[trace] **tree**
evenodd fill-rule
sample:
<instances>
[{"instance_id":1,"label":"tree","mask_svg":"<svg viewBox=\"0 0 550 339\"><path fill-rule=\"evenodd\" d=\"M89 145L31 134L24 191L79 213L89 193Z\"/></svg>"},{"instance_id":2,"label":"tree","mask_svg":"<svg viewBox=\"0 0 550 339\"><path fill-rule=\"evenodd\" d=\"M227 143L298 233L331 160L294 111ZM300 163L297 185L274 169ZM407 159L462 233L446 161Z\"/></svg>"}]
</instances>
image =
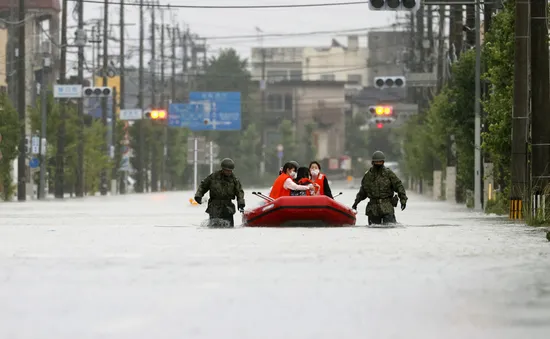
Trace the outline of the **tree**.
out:
<instances>
[{"instance_id":1,"label":"tree","mask_svg":"<svg viewBox=\"0 0 550 339\"><path fill-rule=\"evenodd\" d=\"M189 133L187 129L171 128L168 135L168 152L166 162L167 171L167 176L169 180L171 189L183 189L185 182L184 174L187 166L187 158L188 148L187 141Z\"/></svg>"},{"instance_id":2,"label":"tree","mask_svg":"<svg viewBox=\"0 0 550 339\"><path fill-rule=\"evenodd\" d=\"M255 124L250 124L242 135L239 146L235 173L240 177L243 184L250 185L255 185L260 183L259 167L257 165L260 161L261 150L260 137Z\"/></svg>"},{"instance_id":3,"label":"tree","mask_svg":"<svg viewBox=\"0 0 550 339\"><path fill-rule=\"evenodd\" d=\"M6 94L7 93L0 93L0 134L2 139L0 143L0 150L1 154L0 161L0 189L3 201L10 201L15 191L15 185L13 185L13 180L11 172L13 162L16 158L18 154L18 146L20 137L19 130L20 125L17 112L11 104Z\"/></svg>"},{"instance_id":4,"label":"tree","mask_svg":"<svg viewBox=\"0 0 550 339\"><path fill-rule=\"evenodd\" d=\"M364 173L364 168L359 163L359 159L364 159L368 156L366 151L367 147L367 138L365 132L361 130L361 126L365 125L366 119L364 115L360 114L356 114L355 116L346 116L346 141L345 147L348 154L352 159L352 161L354 176L362 176Z\"/></svg>"},{"instance_id":5,"label":"tree","mask_svg":"<svg viewBox=\"0 0 550 339\"><path fill-rule=\"evenodd\" d=\"M241 92L241 110L242 130L246 130L250 124L259 122L254 113L256 106L250 98L251 90L251 77L247 67L247 59L241 59L237 52L233 49L225 49L220 52L218 56L210 58L205 68L204 74L198 79L197 90L201 91L216 92ZM222 131L208 133L212 140L220 146L219 152L222 157L237 158L239 146L242 135L242 131Z\"/></svg>"},{"instance_id":6,"label":"tree","mask_svg":"<svg viewBox=\"0 0 550 339\"><path fill-rule=\"evenodd\" d=\"M511 114L513 107L513 93L514 63L514 35L515 19L514 15L515 0L505 1L504 8L493 19L490 31L485 34L484 59L487 71L483 78L491 83L491 91L483 105L484 109L487 114L486 121L489 131L482 134L483 148L489 155L495 169L494 175L502 190L507 188L510 177L511 131Z\"/></svg>"},{"instance_id":7,"label":"tree","mask_svg":"<svg viewBox=\"0 0 550 339\"><path fill-rule=\"evenodd\" d=\"M310 123L305 126L305 131L303 137L303 145L305 146L303 159L307 161L311 161L315 160L317 155L317 151L316 146L314 140L314 132L317 127L317 123Z\"/></svg>"},{"instance_id":8,"label":"tree","mask_svg":"<svg viewBox=\"0 0 550 339\"><path fill-rule=\"evenodd\" d=\"M279 126L279 132L281 135L281 143L284 148L284 158L287 162L292 160L297 161L297 146L294 134L294 128L293 123L289 120L283 120Z\"/></svg>"}]
</instances>

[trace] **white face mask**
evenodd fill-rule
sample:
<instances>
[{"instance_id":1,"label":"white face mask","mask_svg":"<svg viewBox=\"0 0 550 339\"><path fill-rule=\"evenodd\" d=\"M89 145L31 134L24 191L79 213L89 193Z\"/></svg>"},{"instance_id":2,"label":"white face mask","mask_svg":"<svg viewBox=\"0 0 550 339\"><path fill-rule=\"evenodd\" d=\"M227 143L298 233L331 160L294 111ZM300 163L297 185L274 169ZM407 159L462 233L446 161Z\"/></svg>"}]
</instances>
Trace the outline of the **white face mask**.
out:
<instances>
[{"instance_id":1,"label":"white face mask","mask_svg":"<svg viewBox=\"0 0 550 339\"><path fill-rule=\"evenodd\" d=\"M296 179L297 175L297 173L295 172L291 172L290 175L292 179Z\"/></svg>"},{"instance_id":2,"label":"white face mask","mask_svg":"<svg viewBox=\"0 0 550 339\"><path fill-rule=\"evenodd\" d=\"M314 176L318 176L319 174L319 170L311 170L311 174Z\"/></svg>"}]
</instances>

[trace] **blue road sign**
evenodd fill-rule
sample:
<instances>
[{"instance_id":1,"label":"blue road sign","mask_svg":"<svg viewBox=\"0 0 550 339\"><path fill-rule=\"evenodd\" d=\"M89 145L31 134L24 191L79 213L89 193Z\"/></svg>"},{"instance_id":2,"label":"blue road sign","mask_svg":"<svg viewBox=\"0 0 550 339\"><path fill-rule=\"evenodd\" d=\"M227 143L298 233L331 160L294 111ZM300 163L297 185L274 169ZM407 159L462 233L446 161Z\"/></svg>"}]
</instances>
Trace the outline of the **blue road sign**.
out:
<instances>
[{"instance_id":1,"label":"blue road sign","mask_svg":"<svg viewBox=\"0 0 550 339\"><path fill-rule=\"evenodd\" d=\"M181 116L182 123L188 123L188 127L193 131L217 130L228 131L241 130L241 92L191 92L189 96L190 105L185 115Z\"/></svg>"},{"instance_id":2,"label":"blue road sign","mask_svg":"<svg viewBox=\"0 0 550 339\"><path fill-rule=\"evenodd\" d=\"M40 164L40 162L38 158L34 157L30 159L29 163L29 167L32 169L38 168Z\"/></svg>"},{"instance_id":3,"label":"blue road sign","mask_svg":"<svg viewBox=\"0 0 550 339\"><path fill-rule=\"evenodd\" d=\"M183 116L185 116L188 109L189 104L174 103L176 104L170 104L168 110L168 126L171 127L186 127L188 126L183 126L181 121Z\"/></svg>"},{"instance_id":4,"label":"blue road sign","mask_svg":"<svg viewBox=\"0 0 550 339\"><path fill-rule=\"evenodd\" d=\"M278 151L278 158L281 159L283 158L283 151Z\"/></svg>"}]
</instances>

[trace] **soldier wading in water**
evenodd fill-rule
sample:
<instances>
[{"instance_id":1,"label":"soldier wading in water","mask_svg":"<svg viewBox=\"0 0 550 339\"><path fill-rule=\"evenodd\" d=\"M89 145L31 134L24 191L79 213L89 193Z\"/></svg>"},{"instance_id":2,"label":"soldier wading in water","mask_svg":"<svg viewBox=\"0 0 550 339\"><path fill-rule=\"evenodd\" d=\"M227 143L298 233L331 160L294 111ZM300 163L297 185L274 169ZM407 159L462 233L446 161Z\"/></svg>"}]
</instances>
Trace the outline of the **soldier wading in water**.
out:
<instances>
[{"instance_id":1,"label":"soldier wading in water","mask_svg":"<svg viewBox=\"0 0 550 339\"><path fill-rule=\"evenodd\" d=\"M239 211L243 212L245 207L244 192L241 183L233 173L235 166L233 159L226 158L221 161L221 170L214 172L201 181L194 198L197 203L202 204L202 198L206 192L210 191L210 197L206 211L209 215L210 219L210 226L224 227L234 227L234 219L233 215L236 213L235 206L232 200L236 198Z\"/></svg>"},{"instance_id":2,"label":"soldier wading in water","mask_svg":"<svg viewBox=\"0 0 550 339\"><path fill-rule=\"evenodd\" d=\"M399 199L401 206L401 210L404 210L408 199L402 182L392 170L384 166L385 158L384 152L379 151L375 151L372 157L372 166L365 174L362 180L360 188L352 208L356 210L359 203L367 198L370 198L366 208L366 213L369 225L376 224L387 224L396 223L394 207L396 207ZM398 195L394 196L395 191Z\"/></svg>"}]
</instances>

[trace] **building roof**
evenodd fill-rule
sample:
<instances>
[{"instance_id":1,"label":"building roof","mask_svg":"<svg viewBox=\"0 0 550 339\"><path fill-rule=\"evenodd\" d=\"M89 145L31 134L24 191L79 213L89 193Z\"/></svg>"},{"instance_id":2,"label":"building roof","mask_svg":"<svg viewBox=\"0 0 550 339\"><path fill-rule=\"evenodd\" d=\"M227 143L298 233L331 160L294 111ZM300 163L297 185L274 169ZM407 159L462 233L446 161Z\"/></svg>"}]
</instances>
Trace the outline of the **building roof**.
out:
<instances>
[{"instance_id":1,"label":"building roof","mask_svg":"<svg viewBox=\"0 0 550 339\"><path fill-rule=\"evenodd\" d=\"M267 85L268 89L270 87L339 87L343 88L347 84L355 84L354 82L340 81L311 80L281 80L283 81L272 82L268 82ZM259 81L254 81L255 83L259 83Z\"/></svg>"}]
</instances>

